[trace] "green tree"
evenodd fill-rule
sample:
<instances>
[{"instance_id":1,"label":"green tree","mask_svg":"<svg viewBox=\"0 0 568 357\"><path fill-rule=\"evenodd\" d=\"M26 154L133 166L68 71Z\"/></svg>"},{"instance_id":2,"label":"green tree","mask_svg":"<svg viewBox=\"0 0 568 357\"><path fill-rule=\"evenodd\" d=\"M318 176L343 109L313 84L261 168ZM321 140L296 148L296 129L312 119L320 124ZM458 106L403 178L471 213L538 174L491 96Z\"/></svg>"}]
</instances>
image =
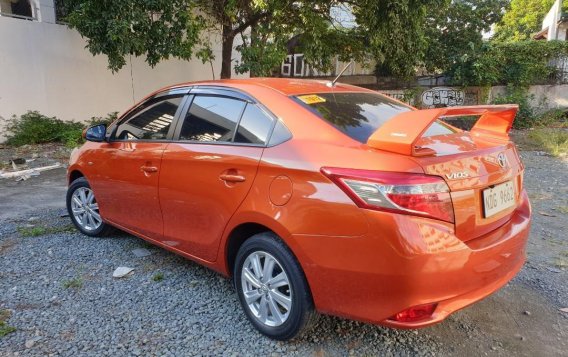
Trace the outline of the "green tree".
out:
<instances>
[{"instance_id":1,"label":"green tree","mask_svg":"<svg viewBox=\"0 0 568 357\"><path fill-rule=\"evenodd\" d=\"M237 71L252 71L256 74L266 74L285 58L287 40L300 34L305 60L317 69L324 70L329 69L333 55L338 55L344 60L355 58L362 61L373 57L384 62L387 58L389 68L395 73L407 73L413 68L415 56L422 54L425 50L424 23L427 9L442 5L445 0L404 0L400 1L372 0L304 0L151 0L67 0L67 23L87 39L87 47L91 53L107 55L110 70L116 71L124 66L129 55L145 56L148 63L153 66L162 60L174 57L187 60L195 56L205 62L213 59L212 43L215 39L213 33L221 33L221 78L230 78L233 64L232 53L235 37L240 36L245 42L236 49L242 54L242 61L236 64ZM338 25L331 16L333 7L343 6L354 14L356 26L348 28Z\"/></svg>"},{"instance_id":2,"label":"green tree","mask_svg":"<svg viewBox=\"0 0 568 357\"><path fill-rule=\"evenodd\" d=\"M532 35L541 30L542 22L548 12L553 4L555 0L511 0L510 5L501 22L496 26L494 39L501 42L511 42L531 39Z\"/></svg>"},{"instance_id":3,"label":"green tree","mask_svg":"<svg viewBox=\"0 0 568 357\"><path fill-rule=\"evenodd\" d=\"M426 3L417 1L391 1L371 0L362 2L366 5L357 8L355 12L361 30L360 35L366 39L363 46L368 46L370 53L384 73L400 77L409 77L415 73L417 60L422 59L427 48L428 44L425 34L425 21L429 9L446 6L447 1L430 1Z\"/></svg>"},{"instance_id":4,"label":"green tree","mask_svg":"<svg viewBox=\"0 0 568 357\"><path fill-rule=\"evenodd\" d=\"M489 32L492 25L500 21L504 7L508 4L508 0L453 0L445 6L430 9L427 16L425 33L428 44L423 62L426 69L430 72L437 72L442 73L446 72L456 64L474 56L482 47L484 42L482 36L483 32Z\"/></svg>"}]
</instances>

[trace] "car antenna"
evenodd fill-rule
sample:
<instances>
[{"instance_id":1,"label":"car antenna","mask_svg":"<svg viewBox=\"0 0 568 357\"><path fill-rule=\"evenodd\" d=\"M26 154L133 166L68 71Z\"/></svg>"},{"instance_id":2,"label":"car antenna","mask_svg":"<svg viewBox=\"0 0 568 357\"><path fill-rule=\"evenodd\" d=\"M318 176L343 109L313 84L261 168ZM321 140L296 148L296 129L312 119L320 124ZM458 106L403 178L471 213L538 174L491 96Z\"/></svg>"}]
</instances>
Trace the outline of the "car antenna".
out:
<instances>
[{"instance_id":1,"label":"car antenna","mask_svg":"<svg viewBox=\"0 0 568 357\"><path fill-rule=\"evenodd\" d=\"M353 60L351 60L341 71L334 80L328 83L327 86L330 87L334 87L337 81L349 67L353 64Z\"/></svg>"}]
</instances>

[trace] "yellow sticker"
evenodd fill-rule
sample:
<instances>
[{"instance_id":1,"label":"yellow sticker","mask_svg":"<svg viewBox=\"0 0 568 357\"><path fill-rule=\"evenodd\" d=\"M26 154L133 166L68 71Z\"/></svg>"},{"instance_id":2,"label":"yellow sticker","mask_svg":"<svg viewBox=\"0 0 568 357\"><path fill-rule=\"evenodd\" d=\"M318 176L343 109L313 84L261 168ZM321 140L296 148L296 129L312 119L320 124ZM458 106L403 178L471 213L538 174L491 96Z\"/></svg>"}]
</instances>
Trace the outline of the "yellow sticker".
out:
<instances>
[{"instance_id":1,"label":"yellow sticker","mask_svg":"<svg viewBox=\"0 0 568 357\"><path fill-rule=\"evenodd\" d=\"M297 98L309 105L311 104L322 103L326 102L327 101L323 98L319 96L314 94L315 95L306 95L298 96Z\"/></svg>"}]
</instances>

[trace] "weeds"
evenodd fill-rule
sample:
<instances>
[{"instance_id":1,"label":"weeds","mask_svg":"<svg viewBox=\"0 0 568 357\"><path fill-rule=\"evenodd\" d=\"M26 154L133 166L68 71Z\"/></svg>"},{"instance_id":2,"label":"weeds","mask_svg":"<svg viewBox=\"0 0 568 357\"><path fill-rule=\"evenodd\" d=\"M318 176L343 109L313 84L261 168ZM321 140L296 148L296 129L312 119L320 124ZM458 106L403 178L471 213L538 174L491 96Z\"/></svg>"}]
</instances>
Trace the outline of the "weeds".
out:
<instances>
[{"instance_id":1,"label":"weeds","mask_svg":"<svg viewBox=\"0 0 568 357\"><path fill-rule=\"evenodd\" d=\"M31 227L18 227L17 230L19 234L23 237L34 237L51 234L61 233L66 232L70 232L74 231L74 227L71 225L64 225L66 226L50 227L39 226Z\"/></svg>"},{"instance_id":2,"label":"weeds","mask_svg":"<svg viewBox=\"0 0 568 357\"><path fill-rule=\"evenodd\" d=\"M0 338L1 338L17 330L15 327L9 325L5 322L4 321L0 321Z\"/></svg>"},{"instance_id":3,"label":"weeds","mask_svg":"<svg viewBox=\"0 0 568 357\"><path fill-rule=\"evenodd\" d=\"M74 289L78 289L82 288L83 284L83 280L81 277L78 277L74 278L63 281L62 286L66 289L72 288Z\"/></svg>"},{"instance_id":4,"label":"weeds","mask_svg":"<svg viewBox=\"0 0 568 357\"><path fill-rule=\"evenodd\" d=\"M568 155L568 130L559 129L543 128L541 129L536 129L532 131L528 134L528 138L543 150L547 152L556 157L560 157Z\"/></svg>"},{"instance_id":5,"label":"weeds","mask_svg":"<svg viewBox=\"0 0 568 357\"><path fill-rule=\"evenodd\" d=\"M513 86L508 86L505 93L494 98L491 104L517 104L519 108L513 125L515 129L529 128L533 126L537 120L537 116L532 108L531 109L530 101L534 99L534 95L529 95L526 90L526 89Z\"/></svg>"},{"instance_id":6,"label":"weeds","mask_svg":"<svg viewBox=\"0 0 568 357\"><path fill-rule=\"evenodd\" d=\"M17 230L23 237L33 237L40 236L46 234L47 234L47 229L44 227L18 227Z\"/></svg>"},{"instance_id":7,"label":"weeds","mask_svg":"<svg viewBox=\"0 0 568 357\"><path fill-rule=\"evenodd\" d=\"M20 116L13 116L8 122L5 129L7 133L7 137L6 144L14 146L20 146L30 144L35 144L57 142L62 143L71 148L75 147L83 143L82 132L85 127L102 123L108 125L117 118L117 112L110 113L105 117L93 117L86 123L68 121L64 121L55 117L50 117L43 115L36 111L30 111Z\"/></svg>"},{"instance_id":8,"label":"weeds","mask_svg":"<svg viewBox=\"0 0 568 357\"><path fill-rule=\"evenodd\" d=\"M0 310L0 338L1 338L17 330L16 328L11 326L6 323L6 320L10 317L11 313L7 310Z\"/></svg>"},{"instance_id":9,"label":"weeds","mask_svg":"<svg viewBox=\"0 0 568 357\"><path fill-rule=\"evenodd\" d=\"M35 144L53 142L61 142L65 143L72 133L79 133L79 137L84 124L79 123L75 123L67 121L63 121L55 117L50 117L43 115L36 111L30 111L20 117L14 116L9 120L6 129L8 133L6 143L15 146L20 146L28 144Z\"/></svg>"},{"instance_id":10,"label":"weeds","mask_svg":"<svg viewBox=\"0 0 568 357\"><path fill-rule=\"evenodd\" d=\"M555 264L554 265L558 268L563 269L568 268L568 259L559 257L555 260Z\"/></svg>"},{"instance_id":11,"label":"weeds","mask_svg":"<svg viewBox=\"0 0 568 357\"><path fill-rule=\"evenodd\" d=\"M158 272L156 273L152 276L152 280L155 282L159 282L163 280L164 278L164 274L162 272Z\"/></svg>"},{"instance_id":12,"label":"weeds","mask_svg":"<svg viewBox=\"0 0 568 357\"><path fill-rule=\"evenodd\" d=\"M542 127L557 127L564 128L568 127L568 114L565 110L561 109L553 109L539 115L536 124Z\"/></svg>"}]
</instances>

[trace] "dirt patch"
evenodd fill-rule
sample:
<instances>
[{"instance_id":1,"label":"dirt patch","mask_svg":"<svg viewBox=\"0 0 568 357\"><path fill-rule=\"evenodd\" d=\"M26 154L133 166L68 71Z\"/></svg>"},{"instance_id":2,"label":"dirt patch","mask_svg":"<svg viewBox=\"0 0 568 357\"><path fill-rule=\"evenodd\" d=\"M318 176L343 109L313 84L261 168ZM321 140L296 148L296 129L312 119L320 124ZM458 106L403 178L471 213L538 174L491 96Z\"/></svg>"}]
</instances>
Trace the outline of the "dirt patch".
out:
<instances>
[{"instance_id":1,"label":"dirt patch","mask_svg":"<svg viewBox=\"0 0 568 357\"><path fill-rule=\"evenodd\" d=\"M13 179L0 179L0 220L22 217L30 218L31 214L39 209L58 208L62 210L65 208L66 180L66 168L59 168L54 170L42 172L40 176L35 176L25 181L18 182Z\"/></svg>"},{"instance_id":2,"label":"dirt patch","mask_svg":"<svg viewBox=\"0 0 568 357\"><path fill-rule=\"evenodd\" d=\"M35 168L50 165L58 162L62 164L68 163L71 150L63 145L56 143L47 143L49 144L25 145L16 147L0 144L0 170L7 170L9 171L13 169L11 161L17 159L24 159L26 163L18 164L19 169L30 168ZM19 163L20 161L15 162Z\"/></svg>"},{"instance_id":3,"label":"dirt patch","mask_svg":"<svg viewBox=\"0 0 568 357\"><path fill-rule=\"evenodd\" d=\"M477 351L479 355L486 354L524 356L564 356L568 350L566 342L566 328L568 328L568 321L558 310L555 305L539 292L516 280L497 293L482 301L457 313L447 322L438 325L431 328L431 334L448 343L453 343L453 354L460 356L472 355Z\"/></svg>"},{"instance_id":4,"label":"dirt patch","mask_svg":"<svg viewBox=\"0 0 568 357\"><path fill-rule=\"evenodd\" d=\"M17 243L16 239L7 239L3 241L0 241L0 255L1 255L7 252L13 247L17 244Z\"/></svg>"},{"instance_id":5,"label":"dirt patch","mask_svg":"<svg viewBox=\"0 0 568 357\"><path fill-rule=\"evenodd\" d=\"M0 178L0 219L12 219L23 216L40 208L65 208L66 180L66 168L71 150L60 144L52 144L26 145L19 147L14 147L0 144L0 172L11 172L17 170L35 169L60 163L60 168L42 172L37 176L32 175L23 181L19 181L15 178ZM16 168L12 163L13 159L17 161Z\"/></svg>"}]
</instances>

